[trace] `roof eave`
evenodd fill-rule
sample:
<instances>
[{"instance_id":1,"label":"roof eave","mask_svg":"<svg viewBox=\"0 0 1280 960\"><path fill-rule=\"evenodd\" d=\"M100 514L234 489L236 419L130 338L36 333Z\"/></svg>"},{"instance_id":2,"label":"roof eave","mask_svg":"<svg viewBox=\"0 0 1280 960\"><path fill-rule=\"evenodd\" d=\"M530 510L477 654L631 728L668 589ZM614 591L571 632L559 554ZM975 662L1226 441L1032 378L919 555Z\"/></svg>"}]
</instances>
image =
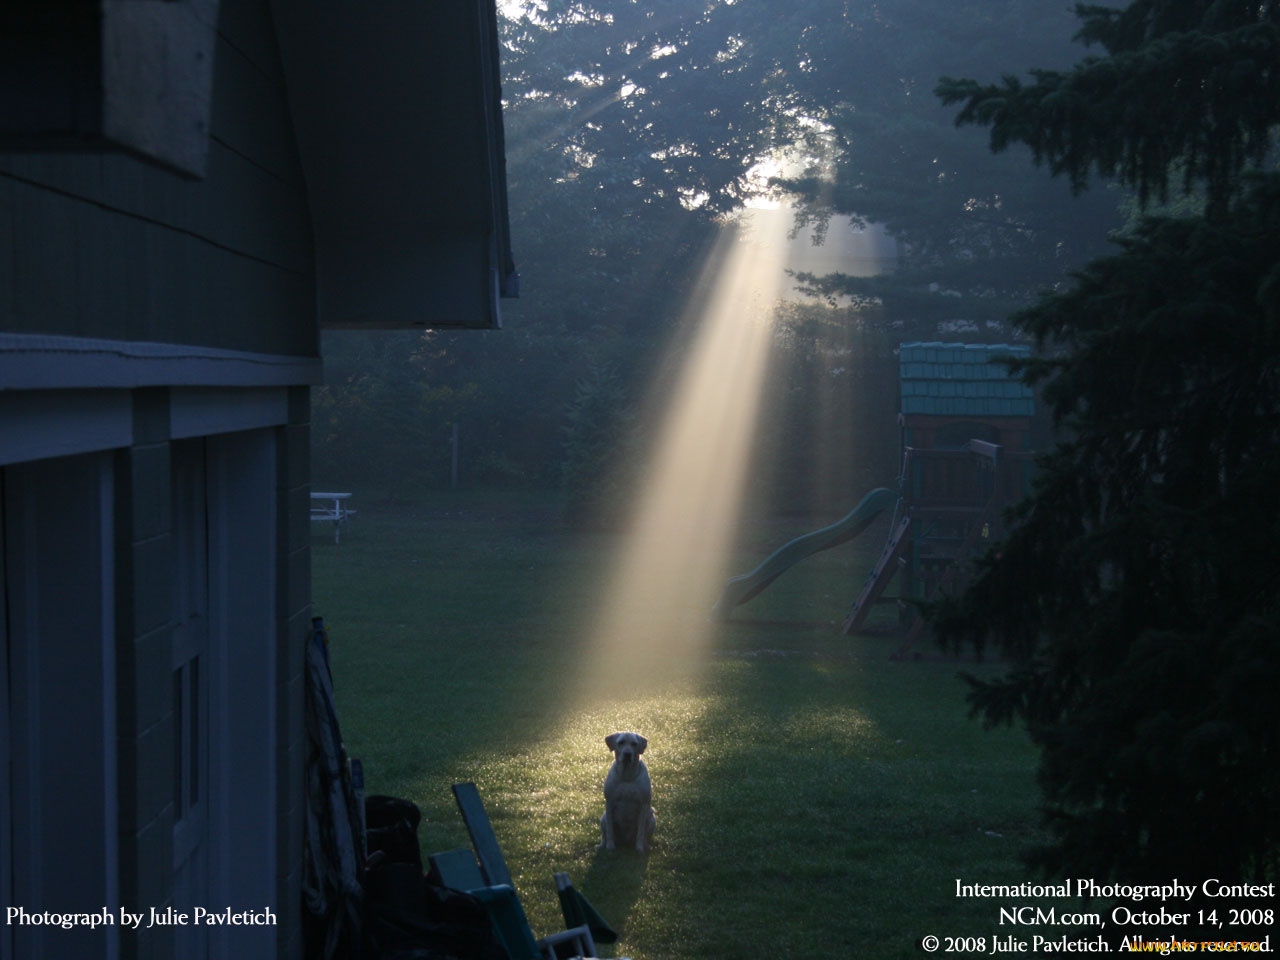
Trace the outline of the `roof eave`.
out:
<instances>
[{"instance_id":1,"label":"roof eave","mask_svg":"<svg viewBox=\"0 0 1280 960\"><path fill-rule=\"evenodd\" d=\"M317 305L321 327L394 328L493 328L501 325L499 299L519 292L510 242L496 11L493 0L433 4L415 0L382 0L358 4L336 0L271 0L303 174L308 188L316 249Z\"/></svg>"}]
</instances>

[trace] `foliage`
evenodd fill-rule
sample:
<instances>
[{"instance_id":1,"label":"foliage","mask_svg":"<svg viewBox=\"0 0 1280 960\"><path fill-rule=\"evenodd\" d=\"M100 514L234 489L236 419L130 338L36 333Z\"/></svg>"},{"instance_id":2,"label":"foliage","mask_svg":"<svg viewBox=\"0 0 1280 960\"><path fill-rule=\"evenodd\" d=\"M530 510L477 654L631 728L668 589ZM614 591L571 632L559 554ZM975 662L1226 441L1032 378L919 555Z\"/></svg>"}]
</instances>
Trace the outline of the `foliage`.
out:
<instances>
[{"instance_id":1,"label":"foliage","mask_svg":"<svg viewBox=\"0 0 1280 960\"><path fill-rule=\"evenodd\" d=\"M552 484L583 475L579 462L561 463L566 416L573 416L577 384L609 367L628 397L645 396L674 339L723 219L763 186L770 162L815 175L792 182L805 200L804 217L825 229L840 211L884 224L899 243L900 267L891 277L808 279L810 291L858 308L837 313L855 338L878 326L887 338L934 337L946 322L996 323L1079 260L1100 235L1099 218L1113 209L1113 198L1100 192L1090 210L1066 212L1069 190L1026 172L1015 157L992 157L976 135L956 137L947 114L923 93L939 69L976 69L1000 51L1062 59L1056 8L1026 0L858 4L809 0L783 6L768 0L550 2L502 19L504 116L512 233L523 281L521 299L503 302L503 330L432 334L427 351L404 345L399 334L334 332L324 342L330 385L316 396L316 461L329 476L361 470L376 484L439 484L448 476L450 422L460 423L462 483ZM802 340L779 341L780 394L767 407L799 418L805 406L883 414L879 378L822 374ZM802 481L804 457L841 439L803 449L795 435L786 435L781 464ZM621 421L600 437L624 437ZM864 457L861 441L840 454ZM643 410L629 426L646 428Z\"/></svg>"},{"instance_id":2,"label":"foliage","mask_svg":"<svg viewBox=\"0 0 1280 960\"><path fill-rule=\"evenodd\" d=\"M532 318L548 335L577 337L589 359L571 372L570 385L581 378L590 362L608 362L621 351L628 356L627 372L648 363L678 318L716 228L716 216L736 207L749 192L748 170L772 148L772 106L749 94L751 53L721 20L738 15L729 4L713 3L704 9L672 0L644 4L601 0L591 5L555 2L531 5L526 15L504 22L504 86L513 233L529 291L511 313Z\"/></svg>"},{"instance_id":3,"label":"foliage","mask_svg":"<svg viewBox=\"0 0 1280 960\"><path fill-rule=\"evenodd\" d=\"M437 357L432 334L329 335L326 352L328 363L326 383L313 392L312 421L314 472L318 480L346 484L355 476L392 496L403 496L417 486L440 482L449 476L448 441L451 423L457 422L476 394L475 382L431 383L422 373ZM347 349L327 349L337 341Z\"/></svg>"},{"instance_id":4,"label":"foliage","mask_svg":"<svg viewBox=\"0 0 1280 960\"><path fill-rule=\"evenodd\" d=\"M1035 175L1018 155L992 156L979 137L955 134L950 116L926 94L939 72L982 70L991 62L1059 62L1067 58L1066 13L1055 5L1007 0L940 4L927 0L899 0L889 4L807 6L798 16L822 16L797 45L797 83L818 141L809 170L777 181L804 201L803 217L822 226L833 212L883 224L898 244L899 262L894 273L873 277L837 275L802 278L814 294L883 303L883 320L901 331L903 339L938 337L939 324L958 323L967 336L1007 337L1004 318L1102 248L1102 235L1115 222L1115 194L1102 190L1071 206L1065 186Z\"/></svg>"},{"instance_id":5,"label":"foliage","mask_svg":"<svg viewBox=\"0 0 1280 960\"><path fill-rule=\"evenodd\" d=\"M608 366L593 365L586 376L577 383L574 397L564 416L563 429L562 483L567 495L568 512L571 518L581 523L613 523L619 519L624 491L619 460L628 447L626 436L632 417L628 395L615 368Z\"/></svg>"},{"instance_id":6,"label":"foliage","mask_svg":"<svg viewBox=\"0 0 1280 960\"><path fill-rule=\"evenodd\" d=\"M1104 177L1117 177L1136 188L1143 204L1153 195L1166 200L1170 175L1180 170L1185 190L1200 182L1206 187L1211 209L1220 214L1239 186L1239 171L1248 164L1260 164L1268 150L1280 100L1280 16L1272 4L1253 2L1189 2L1185 0L1137 0L1122 10L1085 4L1077 8L1083 22L1080 40L1101 45L1108 56L1087 58L1068 72L1033 70L1033 83L1024 85L1017 77L1006 76L1000 86L983 86L971 80L944 79L938 88L944 103L966 102L957 121L990 126L992 150L1001 151L1014 141L1030 145L1037 163L1048 162L1054 174L1066 174L1076 191L1085 187L1091 168Z\"/></svg>"},{"instance_id":7,"label":"foliage","mask_svg":"<svg viewBox=\"0 0 1280 960\"><path fill-rule=\"evenodd\" d=\"M1249 51L1273 44L1280 30L1280 11L1269 5L1139 0L1122 11L1081 6L1084 39L1103 41L1113 56L1087 60L1069 75L1040 73L1032 86L982 87L970 81L943 81L943 99L967 101L960 120L991 123L994 148L1013 140L1031 142L1056 169L1080 179L1092 167L1158 194L1175 159L1207 199L1202 213L1147 218L1118 241L1119 252L1091 263L1077 275L1074 289L1047 297L1014 321L1051 353L1023 365L1026 380L1039 385L1066 437L1042 461L1033 494L1014 510L1018 526L962 596L938 610L937 628L951 643L994 643L1018 665L1001 681L973 681L972 704L991 723L1022 718L1042 750L1041 782L1057 843L1039 852L1037 862L1062 875L1146 879L1183 875L1275 879L1280 853L1280 731L1270 693L1280 681L1279 518L1269 504L1280 478L1280 173L1247 173L1256 123L1280 123L1280 102L1270 84L1277 62L1262 70ZM1172 80L1204 88L1229 74L1244 84L1231 89L1239 108L1223 108L1217 97L1169 97ZM1115 123L1116 98L1131 102L1124 116L1161 115L1162 125ZM1186 51L1235 52L1205 73Z\"/></svg>"},{"instance_id":8,"label":"foliage","mask_svg":"<svg viewBox=\"0 0 1280 960\"><path fill-rule=\"evenodd\" d=\"M898 473L897 380L896 338L882 329L873 308L834 308L812 303L781 304L775 319L775 347L765 387L768 398L758 431L760 454L753 485L768 485L769 499L796 510L837 517L848 511L861 495L876 486L890 485Z\"/></svg>"},{"instance_id":9,"label":"foliage","mask_svg":"<svg viewBox=\"0 0 1280 960\"><path fill-rule=\"evenodd\" d=\"M621 0L599 0L591 5L555 0L526 4L526 16L508 24L504 82L512 108L553 105L539 138L563 169L563 179L614 185L616 193L644 195L646 205L660 211L682 209L715 215L731 212L758 189L752 178L753 166L796 138L798 118L788 107L790 79L774 65L771 28L777 27L776 7L758 2L655 0L642 4ZM636 220L650 220L646 211L633 210Z\"/></svg>"}]
</instances>

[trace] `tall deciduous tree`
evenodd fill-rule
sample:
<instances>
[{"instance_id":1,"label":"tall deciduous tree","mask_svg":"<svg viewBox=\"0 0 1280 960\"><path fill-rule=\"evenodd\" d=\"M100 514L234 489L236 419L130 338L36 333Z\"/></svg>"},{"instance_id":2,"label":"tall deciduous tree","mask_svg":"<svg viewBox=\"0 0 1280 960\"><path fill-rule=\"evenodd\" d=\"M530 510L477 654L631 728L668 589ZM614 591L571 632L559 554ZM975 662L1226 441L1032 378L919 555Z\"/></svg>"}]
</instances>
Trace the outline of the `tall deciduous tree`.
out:
<instances>
[{"instance_id":1,"label":"tall deciduous tree","mask_svg":"<svg viewBox=\"0 0 1280 960\"><path fill-rule=\"evenodd\" d=\"M1037 158L1082 190L1093 175L1119 178L1145 198L1165 196L1173 186L1203 192L1202 213L1146 218L1107 256L1081 270L1073 287L1014 317L1048 352L1023 367L1027 382L1039 384L1066 438L1042 460L1032 495L1014 510L1019 524L962 596L939 609L936 627L950 643L996 643L1017 665L1000 681L971 681L974 707L989 721L1023 720L1042 751L1040 778L1056 843L1038 853L1039 863L1063 875L1136 879L1163 877L1276 878L1280 838L1280 717L1274 704L1280 678L1280 516L1274 502L1280 486L1280 173L1267 168L1271 135L1280 121L1280 10L1274 3L1219 0L1136 0L1123 9L1080 6L1081 38L1103 49L1066 72L1037 71L1027 84L1009 76L997 85L945 79L937 89L945 103L963 103L958 122L989 125L993 149L1026 142Z\"/></svg>"}]
</instances>

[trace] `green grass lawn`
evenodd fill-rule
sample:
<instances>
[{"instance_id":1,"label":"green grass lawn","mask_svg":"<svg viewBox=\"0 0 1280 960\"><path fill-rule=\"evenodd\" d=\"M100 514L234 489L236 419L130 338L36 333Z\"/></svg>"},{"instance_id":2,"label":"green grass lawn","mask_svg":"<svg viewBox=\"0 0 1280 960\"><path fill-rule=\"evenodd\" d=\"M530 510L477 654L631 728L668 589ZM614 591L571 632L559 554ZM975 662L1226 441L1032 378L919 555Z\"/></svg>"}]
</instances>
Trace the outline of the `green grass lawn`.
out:
<instances>
[{"instance_id":1,"label":"green grass lawn","mask_svg":"<svg viewBox=\"0 0 1280 960\"><path fill-rule=\"evenodd\" d=\"M713 633L707 666L694 677L661 692L606 698L579 685L574 668L587 641L581 622L602 589L617 537L573 534L561 527L554 505L525 496L469 494L392 507L362 502L339 547L317 529L313 542L314 610L329 624L339 712L349 752L364 760L368 791L412 798L425 814L419 837L425 854L468 844L448 787L458 780L477 782L536 934L561 928L551 873L563 869L622 934L616 953L642 960L695 957L919 957L921 936L992 935L1001 903L955 897L955 881L1008 884L1032 879L1017 853L1039 837L1033 749L1016 730L985 731L968 719L958 672L991 668L934 661L891 662L892 638L844 638L837 626L884 540L875 526L857 542L804 561ZM619 728L646 734L659 829L650 855L597 852L603 781L610 758L602 739ZM745 531L732 568L744 573L784 540L835 518L771 522Z\"/></svg>"}]
</instances>

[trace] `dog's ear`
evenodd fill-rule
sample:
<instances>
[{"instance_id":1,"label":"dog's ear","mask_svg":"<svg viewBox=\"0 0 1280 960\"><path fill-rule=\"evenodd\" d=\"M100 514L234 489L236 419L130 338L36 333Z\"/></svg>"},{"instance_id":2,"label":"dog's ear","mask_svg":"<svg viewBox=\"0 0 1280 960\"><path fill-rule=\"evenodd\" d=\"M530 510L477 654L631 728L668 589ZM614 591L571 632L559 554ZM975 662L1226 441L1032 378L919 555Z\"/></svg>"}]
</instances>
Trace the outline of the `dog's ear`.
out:
<instances>
[{"instance_id":1,"label":"dog's ear","mask_svg":"<svg viewBox=\"0 0 1280 960\"><path fill-rule=\"evenodd\" d=\"M619 733L614 733L605 737L605 742L609 750L612 752L616 750L616 744L618 737L622 735Z\"/></svg>"},{"instance_id":2,"label":"dog's ear","mask_svg":"<svg viewBox=\"0 0 1280 960\"><path fill-rule=\"evenodd\" d=\"M647 738L638 734L634 734L638 743L638 753L643 753L647 747Z\"/></svg>"}]
</instances>

